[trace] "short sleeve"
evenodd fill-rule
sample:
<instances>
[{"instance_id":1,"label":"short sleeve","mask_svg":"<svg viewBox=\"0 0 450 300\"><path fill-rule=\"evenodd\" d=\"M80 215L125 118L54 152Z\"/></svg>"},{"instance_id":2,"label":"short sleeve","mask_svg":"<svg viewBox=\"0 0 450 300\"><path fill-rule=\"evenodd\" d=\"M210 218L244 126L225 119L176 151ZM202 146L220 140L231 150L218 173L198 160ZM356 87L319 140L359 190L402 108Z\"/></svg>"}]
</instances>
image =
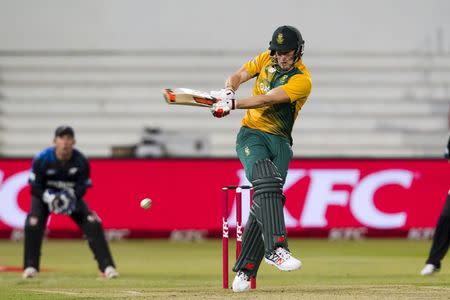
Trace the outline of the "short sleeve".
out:
<instances>
[{"instance_id":1,"label":"short sleeve","mask_svg":"<svg viewBox=\"0 0 450 300\"><path fill-rule=\"evenodd\" d=\"M289 81L285 84L279 87L289 96L291 103L299 100L305 101L309 95L311 91L312 84L310 78L301 74L299 74L291 77Z\"/></svg>"},{"instance_id":2,"label":"short sleeve","mask_svg":"<svg viewBox=\"0 0 450 300\"><path fill-rule=\"evenodd\" d=\"M269 51L266 51L253 58L253 59L249 61L243 65L244 67L251 76L252 77L253 77L260 73L261 69L266 65L268 60L270 60L270 58Z\"/></svg>"}]
</instances>

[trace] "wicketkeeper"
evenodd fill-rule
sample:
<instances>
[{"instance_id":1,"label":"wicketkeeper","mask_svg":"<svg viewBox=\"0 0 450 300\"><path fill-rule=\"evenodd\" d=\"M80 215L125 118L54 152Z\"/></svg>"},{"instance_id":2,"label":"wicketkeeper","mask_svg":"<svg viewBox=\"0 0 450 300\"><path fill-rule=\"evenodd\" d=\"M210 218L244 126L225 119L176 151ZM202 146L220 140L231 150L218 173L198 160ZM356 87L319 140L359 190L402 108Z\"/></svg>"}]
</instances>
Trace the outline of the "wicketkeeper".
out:
<instances>
[{"instance_id":1,"label":"wicketkeeper","mask_svg":"<svg viewBox=\"0 0 450 300\"><path fill-rule=\"evenodd\" d=\"M450 246L450 189L436 226L432 244L426 264L422 270L420 275L426 276L431 275L435 273L440 271L441 265L441 261L446 254ZM445 153L445 156L450 163L449 151L450 153L450 136Z\"/></svg>"},{"instance_id":2,"label":"wicketkeeper","mask_svg":"<svg viewBox=\"0 0 450 300\"><path fill-rule=\"evenodd\" d=\"M84 155L73 147L75 143L74 130L69 126L60 126L55 130L54 147L50 147L42 151L34 158L29 182L31 186L31 209L25 221L24 264L23 278L34 278L39 271L40 265L41 248L44 232L47 224L47 220L50 213L68 215L76 222L84 234L98 264L98 268L106 278L114 278L118 276L104 233L101 222L96 213L90 210L83 198L87 190L91 185L89 164Z\"/></svg>"},{"instance_id":3,"label":"wicketkeeper","mask_svg":"<svg viewBox=\"0 0 450 300\"><path fill-rule=\"evenodd\" d=\"M237 274L233 282L233 291L238 292L247 291L250 287L250 276L256 276L262 259L281 270L288 271L300 268L301 262L292 256L289 250L284 219L283 208L285 201L283 187L287 174L289 163L293 155L291 131L298 114L310 94L312 84L309 72L302 60L304 41L299 31L291 26L281 26L275 30L269 45L269 50L262 53L246 63L226 80L225 89L211 92L212 96L221 99L211 107L214 117L224 117L234 109L248 109L242 121L242 126L237 136L236 151L245 169L247 177L254 187L253 203L243 237L242 251L233 269ZM235 92L241 84L253 78L256 78L253 90L253 96L235 100Z\"/></svg>"}]
</instances>

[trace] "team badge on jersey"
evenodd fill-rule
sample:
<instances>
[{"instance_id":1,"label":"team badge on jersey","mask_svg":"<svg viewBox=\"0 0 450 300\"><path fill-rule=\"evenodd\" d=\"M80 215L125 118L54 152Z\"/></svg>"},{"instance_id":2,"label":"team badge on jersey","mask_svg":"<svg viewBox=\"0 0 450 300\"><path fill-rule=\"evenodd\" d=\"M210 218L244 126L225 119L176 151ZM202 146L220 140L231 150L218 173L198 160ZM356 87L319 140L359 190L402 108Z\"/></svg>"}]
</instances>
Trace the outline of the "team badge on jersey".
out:
<instances>
[{"instance_id":1,"label":"team badge on jersey","mask_svg":"<svg viewBox=\"0 0 450 300\"><path fill-rule=\"evenodd\" d=\"M288 77L288 75L284 75L278 80L280 80L280 84L285 84L286 81Z\"/></svg>"},{"instance_id":2,"label":"team badge on jersey","mask_svg":"<svg viewBox=\"0 0 450 300\"><path fill-rule=\"evenodd\" d=\"M68 171L68 172L70 175L74 175L78 170L78 168L76 167L72 167L74 168L70 168Z\"/></svg>"},{"instance_id":3,"label":"team badge on jersey","mask_svg":"<svg viewBox=\"0 0 450 300\"><path fill-rule=\"evenodd\" d=\"M261 82L259 86L259 87L264 94L268 93L270 91L270 87L266 84L262 82Z\"/></svg>"}]
</instances>

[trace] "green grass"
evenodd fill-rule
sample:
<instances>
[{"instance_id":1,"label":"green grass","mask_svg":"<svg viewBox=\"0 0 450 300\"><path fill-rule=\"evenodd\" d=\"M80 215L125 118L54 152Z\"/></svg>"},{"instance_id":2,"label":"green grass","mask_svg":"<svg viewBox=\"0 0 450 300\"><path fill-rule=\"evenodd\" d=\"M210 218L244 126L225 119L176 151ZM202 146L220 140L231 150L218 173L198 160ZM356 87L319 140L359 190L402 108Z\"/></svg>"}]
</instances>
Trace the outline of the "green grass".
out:
<instances>
[{"instance_id":1,"label":"green grass","mask_svg":"<svg viewBox=\"0 0 450 300\"><path fill-rule=\"evenodd\" d=\"M244 294L234 294L229 290L221 289L221 242L217 240L196 243L174 242L163 240L142 240L111 242L111 246L121 277L115 280L99 280L96 265L86 243L80 240L45 241L43 246L42 267L50 271L40 273L37 279L22 280L19 273L0 273L0 299L164 299L246 299L250 298L261 299L429 299L449 298L450 293L449 283L450 269L445 266L439 275L424 278L418 275L426 257L430 245L429 241L390 240L334 241L307 239L291 239L290 247L294 254L303 260L303 270L285 273L265 264L261 266L257 284L257 290ZM21 243L0 241L0 265L21 266L23 252ZM230 272L230 283L235 275Z\"/></svg>"}]
</instances>

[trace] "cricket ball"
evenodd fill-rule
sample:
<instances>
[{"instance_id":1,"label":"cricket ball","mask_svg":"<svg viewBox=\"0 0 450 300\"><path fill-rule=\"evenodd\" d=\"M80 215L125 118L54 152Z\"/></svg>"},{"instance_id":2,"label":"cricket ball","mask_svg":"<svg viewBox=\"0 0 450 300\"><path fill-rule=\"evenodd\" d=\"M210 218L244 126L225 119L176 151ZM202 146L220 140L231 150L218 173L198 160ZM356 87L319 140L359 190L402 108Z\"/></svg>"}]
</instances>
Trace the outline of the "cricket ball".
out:
<instances>
[{"instance_id":1,"label":"cricket ball","mask_svg":"<svg viewBox=\"0 0 450 300\"><path fill-rule=\"evenodd\" d=\"M146 199L142 199L140 203L140 206L144 209L148 209L150 208L152 204L152 200L148 198L144 198Z\"/></svg>"}]
</instances>

